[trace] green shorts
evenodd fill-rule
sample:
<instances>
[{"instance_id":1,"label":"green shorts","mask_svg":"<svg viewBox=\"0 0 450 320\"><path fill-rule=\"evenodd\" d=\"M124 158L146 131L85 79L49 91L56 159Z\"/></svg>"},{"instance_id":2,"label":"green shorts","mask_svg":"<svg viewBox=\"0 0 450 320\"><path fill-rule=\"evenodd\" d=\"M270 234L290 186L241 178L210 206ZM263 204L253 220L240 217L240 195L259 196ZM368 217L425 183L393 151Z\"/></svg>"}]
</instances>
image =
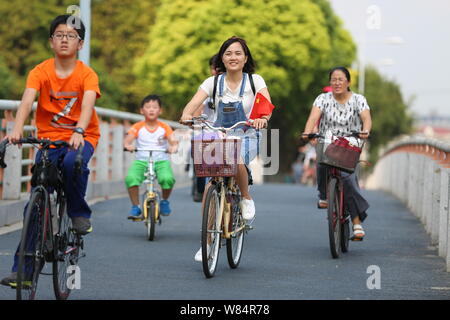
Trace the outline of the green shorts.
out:
<instances>
[{"instance_id":1,"label":"green shorts","mask_svg":"<svg viewBox=\"0 0 450 320\"><path fill-rule=\"evenodd\" d=\"M171 166L168 160L155 162L155 171L157 178L158 182L162 189L170 189L174 187L175 180ZM128 188L135 186L140 186L145 178L144 174L148 166L148 161L134 160L131 166L129 167L127 176L125 179L125 183Z\"/></svg>"}]
</instances>

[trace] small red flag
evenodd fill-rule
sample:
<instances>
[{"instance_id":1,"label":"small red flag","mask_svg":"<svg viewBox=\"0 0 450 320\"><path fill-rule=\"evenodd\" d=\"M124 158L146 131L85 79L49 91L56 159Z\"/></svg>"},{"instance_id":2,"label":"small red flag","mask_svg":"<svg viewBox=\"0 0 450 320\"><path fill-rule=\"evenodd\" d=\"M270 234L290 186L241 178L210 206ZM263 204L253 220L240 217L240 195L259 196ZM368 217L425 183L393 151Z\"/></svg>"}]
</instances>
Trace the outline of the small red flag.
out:
<instances>
[{"instance_id":1,"label":"small red flag","mask_svg":"<svg viewBox=\"0 0 450 320\"><path fill-rule=\"evenodd\" d=\"M260 93L258 93L255 97L254 103L251 111L250 118L251 119L257 119L262 117L263 116L270 115L275 107L265 96Z\"/></svg>"}]
</instances>

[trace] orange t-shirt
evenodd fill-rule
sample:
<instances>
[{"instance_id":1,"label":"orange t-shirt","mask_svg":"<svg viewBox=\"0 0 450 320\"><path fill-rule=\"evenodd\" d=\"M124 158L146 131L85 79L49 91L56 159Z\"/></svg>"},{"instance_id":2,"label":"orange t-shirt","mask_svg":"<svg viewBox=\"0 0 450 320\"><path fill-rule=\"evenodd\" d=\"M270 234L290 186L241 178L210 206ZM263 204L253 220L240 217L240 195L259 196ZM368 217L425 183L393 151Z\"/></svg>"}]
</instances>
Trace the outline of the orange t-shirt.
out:
<instances>
[{"instance_id":1,"label":"orange t-shirt","mask_svg":"<svg viewBox=\"0 0 450 320\"><path fill-rule=\"evenodd\" d=\"M33 88L40 92L36 114L36 125L38 133L38 137L53 140L60 140L69 141L74 129L77 125L81 112L81 105L85 91L92 90L97 93L97 98L101 97L99 86L99 82L97 74L88 66L81 61L77 60L75 69L70 76L64 79L57 78L54 58L50 58L41 63L31 70L27 79L26 88ZM89 141L95 149L100 136L99 121L94 108L91 120L85 131L85 140Z\"/></svg>"}]
</instances>

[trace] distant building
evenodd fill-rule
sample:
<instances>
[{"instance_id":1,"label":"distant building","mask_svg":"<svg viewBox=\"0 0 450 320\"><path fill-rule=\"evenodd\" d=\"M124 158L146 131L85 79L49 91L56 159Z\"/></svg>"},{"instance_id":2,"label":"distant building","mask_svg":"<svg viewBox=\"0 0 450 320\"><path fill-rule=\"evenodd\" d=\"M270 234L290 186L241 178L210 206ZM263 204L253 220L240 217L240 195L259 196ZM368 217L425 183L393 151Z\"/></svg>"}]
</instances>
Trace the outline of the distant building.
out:
<instances>
[{"instance_id":1,"label":"distant building","mask_svg":"<svg viewBox=\"0 0 450 320\"><path fill-rule=\"evenodd\" d=\"M450 139L450 116L443 116L434 115L430 116L420 116L415 119L415 133L422 134L428 137L440 139Z\"/></svg>"}]
</instances>

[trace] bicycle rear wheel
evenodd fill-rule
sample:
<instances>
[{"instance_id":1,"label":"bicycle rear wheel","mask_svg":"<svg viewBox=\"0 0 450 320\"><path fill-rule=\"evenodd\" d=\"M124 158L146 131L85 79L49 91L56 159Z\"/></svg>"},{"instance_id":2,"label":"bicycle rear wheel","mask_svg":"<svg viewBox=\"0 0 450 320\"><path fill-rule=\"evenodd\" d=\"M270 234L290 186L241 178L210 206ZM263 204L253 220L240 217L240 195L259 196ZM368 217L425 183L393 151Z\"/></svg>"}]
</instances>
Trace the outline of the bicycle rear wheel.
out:
<instances>
[{"instance_id":1,"label":"bicycle rear wheel","mask_svg":"<svg viewBox=\"0 0 450 320\"><path fill-rule=\"evenodd\" d=\"M341 234L340 219L339 220L340 214L339 215L340 205L340 196L338 184L338 180L335 178L331 178L328 185L328 220L329 238L329 242L331 254L334 259L339 257L341 241L340 238Z\"/></svg>"},{"instance_id":2,"label":"bicycle rear wheel","mask_svg":"<svg viewBox=\"0 0 450 320\"><path fill-rule=\"evenodd\" d=\"M46 236L47 220L45 214L48 210L45 199L45 194L41 191L36 191L32 193L26 209L19 251L19 257L17 275L16 296L17 300L33 300L35 297L39 275L45 263L44 252L44 244Z\"/></svg>"},{"instance_id":3,"label":"bicycle rear wheel","mask_svg":"<svg viewBox=\"0 0 450 320\"><path fill-rule=\"evenodd\" d=\"M58 214L59 220L58 231L55 237L54 245L55 251L55 257L53 263L53 286L56 299L61 300L66 300L75 286L76 282L76 275L81 243L81 239L79 235L74 232L71 219L66 212L66 204L65 199L61 199L59 205L59 206L54 214Z\"/></svg>"},{"instance_id":4,"label":"bicycle rear wheel","mask_svg":"<svg viewBox=\"0 0 450 320\"><path fill-rule=\"evenodd\" d=\"M240 200L240 196L233 197L233 198L230 216L230 225L229 229L232 234L230 238L226 240L227 252L227 257L229 265L233 269L237 268L240 262L242 254L244 239L245 229L244 231L245 223L242 217L241 210L239 204Z\"/></svg>"},{"instance_id":5,"label":"bicycle rear wheel","mask_svg":"<svg viewBox=\"0 0 450 320\"><path fill-rule=\"evenodd\" d=\"M221 221L218 220L220 213L219 197L218 188L212 184L208 189L203 212L201 237L202 261L203 271L206 277L210 278L214 276L217 266L221 235Z\"/></svg>"}]
</instances>

